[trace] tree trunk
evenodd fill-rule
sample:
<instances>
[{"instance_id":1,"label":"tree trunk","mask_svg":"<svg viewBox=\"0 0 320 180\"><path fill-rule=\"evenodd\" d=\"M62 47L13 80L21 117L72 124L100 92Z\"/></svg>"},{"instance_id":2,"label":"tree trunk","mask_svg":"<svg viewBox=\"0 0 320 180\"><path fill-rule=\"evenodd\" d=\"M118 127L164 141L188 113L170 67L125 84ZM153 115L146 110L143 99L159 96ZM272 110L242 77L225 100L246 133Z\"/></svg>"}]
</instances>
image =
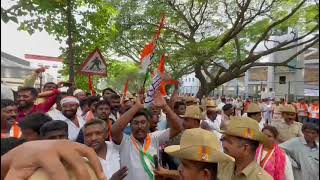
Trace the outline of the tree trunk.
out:
<instances>
[{"instance_id":1,"label":"tree trunk","mask_svg":"<svg viewBox=\"0 0 320 180\"><path fill-rule=\"evenodd\" d=\"M201 70L201 66L196 66L195 69L195 77L199 79L200 83L200 86L196 96L197 98L202 99L203 96L208 96L209 90L208 84Z\"/></svg>"}]
</instances>

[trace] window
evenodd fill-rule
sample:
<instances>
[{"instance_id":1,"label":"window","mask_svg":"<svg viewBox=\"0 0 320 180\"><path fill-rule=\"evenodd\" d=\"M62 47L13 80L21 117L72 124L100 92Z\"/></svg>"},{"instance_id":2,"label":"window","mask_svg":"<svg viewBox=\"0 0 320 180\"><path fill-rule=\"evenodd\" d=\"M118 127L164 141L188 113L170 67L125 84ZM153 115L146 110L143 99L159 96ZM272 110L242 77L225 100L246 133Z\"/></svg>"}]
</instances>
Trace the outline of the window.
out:
<instances>
[{"instance_id":1,"label":"window","mask_svg":"<svg viewBox=\"0 0 320 180\"><path fill-rule=\"evenodd\" d=\"M54 68L58 68L58 66L56 65L51 66Z\"/></svg>"},{"instance_id":2,"label":"window","mask_svg":"<svg viewBox=\"0 0 320 180\"><path fill-rule=\"evenodd\" d=\"M279 84L286 84L286 76L280 76L279 79Z\"/></svg>"},{"instance_id":3,"label":"window","mask_svg":"<svg viewBox=\"0 0 320 180\"><path fill-rule=\"evenodd\" d=\"M192 78L192 82L196 81L195 80L195 78Z\"/></svg>"},{"instance_id":4,"label":"window","mask_svg":"<svg viewBox=\"0 0 320 180\"><path fill-rule=\"evenodd\" d=\"M191 78L189 78L189 82L191 82Z\"/></svg>"}]
</instances>

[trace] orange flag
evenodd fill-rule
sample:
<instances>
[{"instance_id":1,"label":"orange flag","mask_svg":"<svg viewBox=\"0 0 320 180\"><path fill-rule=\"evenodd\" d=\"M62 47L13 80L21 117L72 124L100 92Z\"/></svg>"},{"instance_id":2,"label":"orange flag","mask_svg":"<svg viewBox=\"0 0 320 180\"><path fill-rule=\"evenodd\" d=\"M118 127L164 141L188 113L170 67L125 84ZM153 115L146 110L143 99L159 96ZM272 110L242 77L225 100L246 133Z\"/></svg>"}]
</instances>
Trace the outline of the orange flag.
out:
<instances>
[{"instance_id":1,"label":"orange flag","mask_svg":"<svg viewBox=\"0 0 320 180\"><path fill-rule=\"evenodd\" d=\"M158 67L158 71L160 74L164 74L165 72L165 54L162 54L159 66ZM165 80L162 80L161 84L159 89L161 94L164 96L166 96L166 90L165 88L166 84Z\"/></svg>"}]
</instances>

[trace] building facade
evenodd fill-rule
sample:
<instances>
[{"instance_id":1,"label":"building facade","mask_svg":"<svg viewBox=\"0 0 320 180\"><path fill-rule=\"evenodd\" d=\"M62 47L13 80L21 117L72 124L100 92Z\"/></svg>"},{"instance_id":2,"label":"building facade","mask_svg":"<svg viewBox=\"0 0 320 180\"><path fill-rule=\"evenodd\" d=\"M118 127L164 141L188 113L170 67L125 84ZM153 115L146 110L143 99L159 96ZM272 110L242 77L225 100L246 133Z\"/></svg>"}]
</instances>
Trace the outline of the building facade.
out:
<instances>
[{"instance_id":1,"label":"building facade","mask_svg":"<svg viewBox=\"0 0 320 180\"><path fill-rule=\"evenodd\" d=\"M25 54L25 58L29 63L30 61L30 67L34 68L35 69L41 67L43 67L47 68L45 72L43 73L42 74L42 84L44 84L47 82L52 82L56 83L63 80L62 76L60 72L63 68L63 59L57 58L58 57L53 57L38 55L29 54Z\"/></svg>"}]
</instances>

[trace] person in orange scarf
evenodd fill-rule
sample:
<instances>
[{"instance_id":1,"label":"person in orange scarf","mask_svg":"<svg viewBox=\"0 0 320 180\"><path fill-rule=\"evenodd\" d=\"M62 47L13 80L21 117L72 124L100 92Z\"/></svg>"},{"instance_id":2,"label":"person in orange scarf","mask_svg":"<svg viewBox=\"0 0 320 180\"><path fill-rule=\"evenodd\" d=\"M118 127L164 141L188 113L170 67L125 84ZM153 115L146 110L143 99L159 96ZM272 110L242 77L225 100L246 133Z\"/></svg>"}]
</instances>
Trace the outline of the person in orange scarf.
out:
<instances>
[{"instance_id":1,"label":"person in orange scarf","mask_svg":"<svg viewBox=\"0 0 320 180\"><path fill-rule=\"evenodd\" d=\"M262 130L263 133L267 136L269 140L273 145L272 147L268 148L261 144L259 146L256 151L256 157L255 157L258 164L267 172L272 176L274 180L287 180L294 179L292 167L290 159L289 159L284 150L281 149L278 145L277 139L279 134L276 128L272 126L265 126Z\"/></svg>"},{"instance_id":2,"label":"person in orange scarf","mask_svg":"<svg viewBox=\"0 0 320 180\"><path fill-rule=\"evenodd\" d=\"M17 107L13 100L6 99L1 99L1 140L2 138L13 137L18 138L21 136L21 132L20 127L19 128L17 121L16 123L17 113Z\"/></svg>"}]
</instances>

